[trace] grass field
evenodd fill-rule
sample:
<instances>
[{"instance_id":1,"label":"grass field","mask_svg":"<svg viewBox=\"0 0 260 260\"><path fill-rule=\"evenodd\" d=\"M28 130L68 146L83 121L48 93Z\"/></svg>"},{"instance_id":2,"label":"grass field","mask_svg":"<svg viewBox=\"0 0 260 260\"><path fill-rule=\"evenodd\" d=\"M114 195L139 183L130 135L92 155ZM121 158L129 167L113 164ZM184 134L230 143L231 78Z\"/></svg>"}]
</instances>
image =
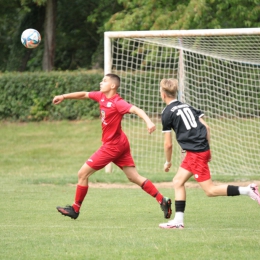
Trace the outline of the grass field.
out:
<instances>
[{"instance_id":1,"label":"grass field","mask_svg":"<svg viewBox=\"0 0 260 260\"><path fill-rule=\"evenodd\" d=\"M99 121L69 122L64 121L23 124L0 123L0 174L1 178L0 203L1 210L0 221L0 259L112 259L229 259L256 259L260 252L260 228L259 224L260 208L257 203L244 196L229 198L224 197L212 198L207 198L200 189L192 188L187 190L188 196L184 230L164 230L158 228L158 224L164 221L163 214L156 201L145 193L139 188L90 188L78 219L74 220L61 216L54 208L58 205L65 205L73 202L77 172L86 159L100 144L100 128ZM92 182L124 183L128 182L122 173L117 172L110 174L100 171L90 178ZM173 177L164 173L157 175L152 175L145 175L156 182L169 180ZM160 190L164 195L174 197L171 189L164 188Z\"/></svg>"}]
</instances>

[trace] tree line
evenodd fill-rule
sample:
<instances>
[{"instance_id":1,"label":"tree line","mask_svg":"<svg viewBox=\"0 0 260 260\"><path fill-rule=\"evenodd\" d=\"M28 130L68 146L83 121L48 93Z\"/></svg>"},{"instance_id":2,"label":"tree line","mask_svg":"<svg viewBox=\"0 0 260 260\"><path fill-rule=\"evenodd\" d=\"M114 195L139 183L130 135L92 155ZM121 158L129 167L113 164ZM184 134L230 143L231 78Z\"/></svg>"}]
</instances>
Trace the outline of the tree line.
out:
<instances>
[{"instance_id":1,"label":"tree line","mask_svg":"<svg viewBox=\"0 0 260 260\"><path fill-rule=\"evenodd\" d=\"M205 0L201 1L193 0L94 0L14 0L10 1L0 0L0 72L13 71L39 71L89 69L103 69L104 53L104 31L147 30L166 30L199 29L240 28L260 27L260 0ZM42 43L35 49L26 49L21 43L20 37L23 31L28 28L38 29L42 37Z\"/></svg>"}]
</instances>

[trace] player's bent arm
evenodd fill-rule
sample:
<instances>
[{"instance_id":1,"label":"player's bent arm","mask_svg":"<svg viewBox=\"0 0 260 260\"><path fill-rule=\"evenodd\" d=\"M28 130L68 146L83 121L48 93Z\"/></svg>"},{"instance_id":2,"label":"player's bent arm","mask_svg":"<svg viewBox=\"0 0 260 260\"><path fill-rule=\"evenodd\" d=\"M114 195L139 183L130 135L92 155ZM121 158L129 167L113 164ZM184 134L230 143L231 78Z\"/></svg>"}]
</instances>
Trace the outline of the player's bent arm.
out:
<instances>
[{"instance_id":1,"label":"player's bent arm","mask_svg":"<svg viewBox=\"0 0 260 260\"><path fill-rule=\"evenodd\" d=\"M129 111L130 113L135 114L137 115L145 121L147 125L148 132L151 133L156 129L155 125L148 116L143 110L135 106L132 106Z\"/></svg>"},{"instance_id":2,"label":"player's bent arm","mask_svg":"<svg viewBox=\"0 0 260 260\"><path fill-rule=\"evenodd\" d=\"M164 151L166 159L166 161L164 165L164 171L167 172L168 172L171 166L172 149L172 137L171 132L164 132Z\"/></svg>"},{"instance_id":3,"label":"player's bent arm","mask_svg":"<svg viewBox=\"0 0 260 260\"><path fill-rule=\"evenodd\" d=\"M56 96L53 98L53 102L54 104L58 104L62 102L65 99L84 99L89 98L89 92L72 92L74 93L69 93Z\"/></svg>"},{"instance_id":4,"label":"player's bent arm","mask_svg":"<svg viewBox=\"0 0 260 260\"><path fill-rule=\"evenodd\" d=\"M172 133L170 132L164 132L164 151L166 159L166 162L171 162L172 152Z\"/></svg>"},{"instance_id":5,"label":"player's bent arm","mask_svg":"<svg viewBox=\"0 0 260 260\"><path fill-rule=\"evenodd\" d=\"M210 144L210 128L202 117L199 118L199 119L202 124L206 127L207 133L207 139Z\"/></svg>"}]
</instances>

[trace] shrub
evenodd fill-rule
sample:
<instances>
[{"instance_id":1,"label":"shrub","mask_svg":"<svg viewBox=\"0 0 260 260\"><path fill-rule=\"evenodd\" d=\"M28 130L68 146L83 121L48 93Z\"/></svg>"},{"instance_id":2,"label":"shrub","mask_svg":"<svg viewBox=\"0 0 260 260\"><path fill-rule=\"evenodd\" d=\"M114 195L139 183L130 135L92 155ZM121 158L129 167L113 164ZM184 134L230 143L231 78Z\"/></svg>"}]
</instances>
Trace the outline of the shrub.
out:
<instances>
[{"instance_id":1,"label":"shrub","mask_svg":"<svg viewBox=\"0 0 260 260\"><path fill-rule=\"evenodd\" d=\"M60 105L56 106L52 105L52 100L55 95L72 92L83 91L99 90L99 83L103 76L103 72L96 72L92 73L79 71L75 71L71 72L51 72L5 73L0 75L0 120L19 121L59 120L66 119L72 120L97 117L99 116L98 104L90 99L87 104L82 100L68 100Z\"/></svg>"}]
</instances>

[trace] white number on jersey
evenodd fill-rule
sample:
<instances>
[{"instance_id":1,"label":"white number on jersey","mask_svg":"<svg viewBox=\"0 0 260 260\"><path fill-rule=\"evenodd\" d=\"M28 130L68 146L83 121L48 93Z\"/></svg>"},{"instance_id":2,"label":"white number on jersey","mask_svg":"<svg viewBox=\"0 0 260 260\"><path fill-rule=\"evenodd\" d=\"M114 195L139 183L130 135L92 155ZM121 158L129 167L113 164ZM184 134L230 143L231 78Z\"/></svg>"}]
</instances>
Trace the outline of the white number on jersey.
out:
<instances>
[{"instance_id":1,"label":"white number on jersey","mask_svg":"<svg viewBox=\"0 0 260 260\"><path fill-rule=\"evenodd\" d=\"M187 130L190 130L192 126L194 128L198 127L197 126L197 123L193 114L191 110L189 109L191 108L184 108L182 109L178 109L177 114L175 115L180 116L181 116L182 119L184 123Z\"/></svg>"}]
</instances>

